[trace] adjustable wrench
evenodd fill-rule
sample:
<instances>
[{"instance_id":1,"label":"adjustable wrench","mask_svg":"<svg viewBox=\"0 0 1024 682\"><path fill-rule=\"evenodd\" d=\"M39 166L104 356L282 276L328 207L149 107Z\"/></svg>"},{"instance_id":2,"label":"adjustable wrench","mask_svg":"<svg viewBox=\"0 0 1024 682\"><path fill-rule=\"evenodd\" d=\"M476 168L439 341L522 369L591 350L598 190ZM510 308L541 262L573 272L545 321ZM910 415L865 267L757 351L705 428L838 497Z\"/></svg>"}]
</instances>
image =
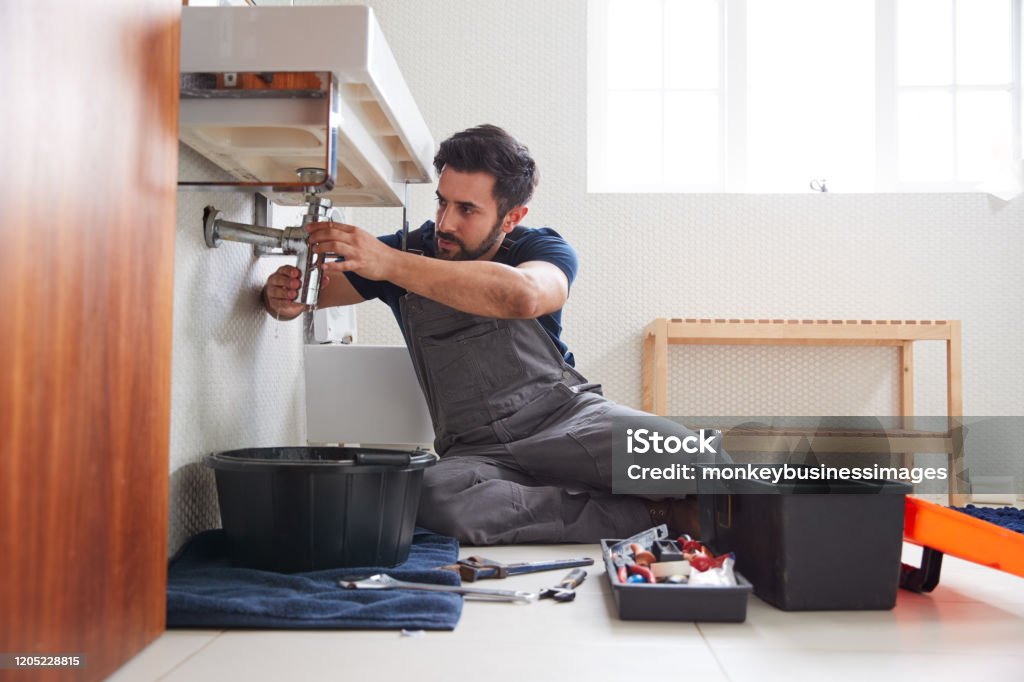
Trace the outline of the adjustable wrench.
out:
<instances>
[{"instance_id":1,"label":"adjustable wrench","mask_svg":"<svg viewBox=\"0 0 1024 682\"><path fill-rule=\"evenodd\" d=\"M588 574L583 568L575 568L566 575L557 585L542 590L539 595L540 599L550 598L558 602L568 602L574 600L576 595L575 588L582 584Z\"/></svg>"},{"instance_id":2,"label":"adjustable wrench","mask_svg":"<svg viewBox=\"0 0 1024 682\"><path fill-rule=\"evenodd\" d=\"M595 561L591 558L586 558L505 564L479 556L471 556L460 560L456 564L442 567L446 569L458 571L463 582L472 582L483 579L503 578L514 575L576 567L593 565Z\"/></svg>"}]
</instances>

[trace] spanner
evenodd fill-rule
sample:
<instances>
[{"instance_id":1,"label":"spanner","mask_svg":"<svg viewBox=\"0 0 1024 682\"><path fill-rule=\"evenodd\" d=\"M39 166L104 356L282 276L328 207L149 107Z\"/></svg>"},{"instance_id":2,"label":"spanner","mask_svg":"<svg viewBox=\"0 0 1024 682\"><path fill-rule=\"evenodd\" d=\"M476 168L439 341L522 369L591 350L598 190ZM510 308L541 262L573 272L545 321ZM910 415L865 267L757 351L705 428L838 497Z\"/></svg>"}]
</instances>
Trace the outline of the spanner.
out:
<instances>
[{"instance_id":1,"label":"spanner","mask_svg":"<svg viewBox=\"0 0 1024 682\"><path fill-rule=\"evenodd\" d=\"M522 603L529 603L537 600L537 594L532 592L503 590L424 583L409 582L398 580L386 574L375 574L363 579L355 580L340 580L339 585L347 589L370 589L374 590L403 589L453 593L462 595L468 599L473 599Z\"/></svg>"}]
</instances>

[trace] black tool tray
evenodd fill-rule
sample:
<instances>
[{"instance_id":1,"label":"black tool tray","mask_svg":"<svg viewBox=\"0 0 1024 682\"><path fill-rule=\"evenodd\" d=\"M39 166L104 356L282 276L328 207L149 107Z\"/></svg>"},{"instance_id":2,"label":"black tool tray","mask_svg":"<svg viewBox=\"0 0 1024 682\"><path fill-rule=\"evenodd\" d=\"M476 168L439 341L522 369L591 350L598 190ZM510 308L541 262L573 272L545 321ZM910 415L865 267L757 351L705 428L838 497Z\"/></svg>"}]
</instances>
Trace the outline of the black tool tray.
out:
<instances>
[{"instance_id":1,"label":"black tool tray","mask_svg":"<svg viewBox=\"0 0 1024 682\"><path fill-rule=\"evenodd\" d=\"M708 622L745 622L748 597L753 587L742 575L734 571L737 586L695 586L658 583L620 583L609 549L621 540L603 539L601 543L607 577L619 616L623 620L695 621Z\"/></svg>"}]
</instances>

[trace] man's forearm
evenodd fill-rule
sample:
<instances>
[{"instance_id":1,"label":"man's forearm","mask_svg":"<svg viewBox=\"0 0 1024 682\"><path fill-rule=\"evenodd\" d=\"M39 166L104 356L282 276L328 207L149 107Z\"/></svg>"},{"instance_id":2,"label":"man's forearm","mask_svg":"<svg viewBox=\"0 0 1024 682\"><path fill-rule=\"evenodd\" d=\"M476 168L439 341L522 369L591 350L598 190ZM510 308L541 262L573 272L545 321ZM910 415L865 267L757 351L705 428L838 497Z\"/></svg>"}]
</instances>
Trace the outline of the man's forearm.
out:
<instances>
[{"instance_id":1,"label":"man's forearm","mask_svg":"<svg viewBox=\"0 0 1024 682\"><path fill-rule=\"evenodd\" d=\"M396 252L395 274L389 280L407 290L461 311L482 316L509 319L538 317L542 312L538 308L539 292L536 284L528 272L521 269L489 261L446 261L412 254Z\"/></svg>"}]
</instances>

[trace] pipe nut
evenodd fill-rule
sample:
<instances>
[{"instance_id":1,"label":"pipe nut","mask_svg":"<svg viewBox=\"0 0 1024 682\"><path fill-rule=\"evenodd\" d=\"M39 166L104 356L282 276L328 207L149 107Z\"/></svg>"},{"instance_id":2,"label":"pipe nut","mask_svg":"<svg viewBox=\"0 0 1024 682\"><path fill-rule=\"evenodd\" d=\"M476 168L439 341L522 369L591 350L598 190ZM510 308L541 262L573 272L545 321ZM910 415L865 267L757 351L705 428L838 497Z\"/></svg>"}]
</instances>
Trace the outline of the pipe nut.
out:
<instances>
[{"instance_id":1,"label":"pipe nut","mask_svg":"<svg viewBox=\"0 0 1024 682\"><path fill-rule=\"evenodd\" d=\"M222 213L213 206L207 206L204 210L204 241L209 248L216 248L220 246L222 240L220 238L217 224Z\"/></svg>"}]
</instances>

